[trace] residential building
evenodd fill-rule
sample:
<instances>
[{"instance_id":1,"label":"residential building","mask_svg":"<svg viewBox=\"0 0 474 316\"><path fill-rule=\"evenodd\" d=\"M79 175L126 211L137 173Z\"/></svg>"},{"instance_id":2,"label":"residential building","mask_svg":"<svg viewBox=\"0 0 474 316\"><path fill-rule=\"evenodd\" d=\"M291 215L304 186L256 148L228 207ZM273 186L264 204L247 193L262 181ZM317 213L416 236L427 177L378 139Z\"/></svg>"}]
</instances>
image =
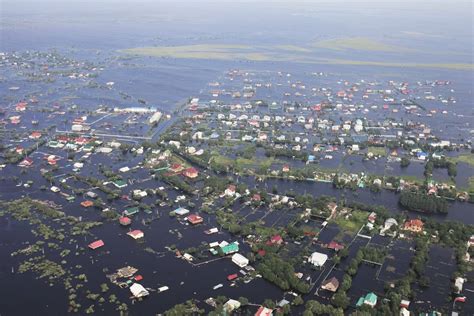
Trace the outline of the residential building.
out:
<instances>
[{"instance_id":1,"label":"residential building","mask_svg":"<svg viewBox=\"0 0 474 316\"><path fill-rule=\"evenodd\" d=\"M128 231L127 235L135 239L139 239L144 237L144 235L143 231L139 230L134 230L129 232Z\"/></svg>"},{"instance_id":2,"label":"residential building","mask_svg":"<svg viewBox=\"0 0 474 316\"><path fill-rule=\"evenodd\" d=\"M135 283L130 286L130 290L132 294L135 298L139 298L144 297L149 295L149 292L141 285L137 283Z\"/></svg>"},{"instance_id":3,"label":"residential building","mask_svg":"<svg viewBox=\"0 0 474 316\"><path fill-rule=\"evenodd\" d=\"M327 261L328 257L326 254L324 254L317 252L315 252L311 254L312 255L308 258L308 262L312 264L317 267L322 267L325 263Z\"/></svg>"},{"instance_id":4,"label":"residential building","mask_svg":"<svg viewBox=\"0 0 474 316\"><path fill-rule=\"evenodd\" d=\"M322 283L321 288L332 292L336 292L339 286L339 282L336 277L331 277L333 278L328 279Z\"/></svg>"},{"instance_id":5,"label":"residential building","mask_svg":"<svg viewBox=\"0 0 474 316\"><path fill-rule=\"evenodd\" d=\"M416 233L422 232L423 230L423 222L419 219L409 219L411 220L407 220L404 224L404 230L407 230Z\"/></svg>"},{"instance_id":6,"label":"residential building","mask_svg":"<svg viewBox=\"0 0 474 316\"><path fill-rule=\"evenodd\" d=\"M196 214L191 214L186 218L188 222L194 225L199 224L203 222L203 218L200 216Z\"/></svg>"},{"instance_id":7,"label":"residential building","mask_svg":"<svg viewBox=\"0 0 474 316\"><path fill-rule=\"evenodd\" d=\"M373 308L377 303L378 298L377 295L372 292L371 292L366 295L361 297L360 297L356 304L357 307L359 307L363 305L367 305Z\"/></svg>"},{"instance_id":8,"label":"residential building","mask_svg":"<svg viewBox=\"0 0 474 316\"><path fill-rule=\"evenodd\" d=\"M243 267L247 266L249 264L249 260L245 257L242 255L238 253L235 253L232 257L232 262L236 264L237 265L242 268Z\"/></svg>"},{"instance_id":9,"label":"residential building","mask_svg":"<svg viewBox=\"0 0 474 316\"><path fill-rule=\"evenodd\" d=\"M88 245L89 248L94 250L99 248L103 246L104 246L104 242L102 240L98 240L93 242Z\"/></svg>"}]
</instances>

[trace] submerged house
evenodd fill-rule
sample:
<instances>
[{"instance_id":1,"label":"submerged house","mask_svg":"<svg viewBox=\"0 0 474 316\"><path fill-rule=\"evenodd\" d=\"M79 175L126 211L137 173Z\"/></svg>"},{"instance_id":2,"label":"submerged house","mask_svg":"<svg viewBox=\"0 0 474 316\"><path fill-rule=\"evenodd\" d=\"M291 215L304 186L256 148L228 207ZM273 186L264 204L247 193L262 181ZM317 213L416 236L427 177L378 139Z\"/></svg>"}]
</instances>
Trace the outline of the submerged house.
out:
<instances>
[{"instance_id":1,"label":"submerged house","mask_svg":"<svg viewBox=\"0 0 474 316\"><path fill-rule=\"evenodd\" d=\"M118 188L123 188L127 186L127 183L125 181L121 180L117 180L113 182L113 185Z\"/></svg>"},{"instance_id":2,"label":"submerged house","mask_svg":"<svg viewBox=\"0 0 474 316\"><path fill-rule=\"evenodd\" d=\"M122 213L126 216L130 216L138 213L139 212L139 208L137 207L131 207L129 208L128 208Z\"/></svg>"},{"instance_id":3,"label":"submerged house","mask_svg":"<svg viewBox=\"0 0 474 316\"><path fill-rule=\"evenodd\" d=\"M363 305L367 305L373 308L377 303L378 298L377 295L372 292L371 292L366 295L361 297L360 297L356 304L357 307L359 307Z\"/></svg>"},{"instance_id":4,"label":"submerged house","mask_svg":"<svg viewBox=\"0 0 474 316\"><path fill-rule=\"evenodd\" d=\"M144 297L149 295L149 291L147 290L141 285L137 283L134 283L130 288L130 290L132 294L135 298L139 298Z\"/></svg>"},{"instance_id":5,"label":"submerged house","mask_svg":"<svg viewBox=\"0 0 474 316\"><path fill-rule=\"evenodd\" d=\"M239 250L239 245L235 242L227 244L228 243L221 243L221 244L218 249L218 252L221 254L226 255L238 252Z\"/></svg>"},{"instance_id":6,"label":"submerged house","mask_svg":"<svg viewBox=\"0 0 474 316\"><path fill-rule=\"evenodd\" d=\"M188 222L192 224L193 225L199 224L203 222L203 218L200 216L196 214L191 214L186 218Z\"/></svg>"},{"instance_id":7,"label":"submerged house","mask_svg":"<svg viewBox=\"0 0 474 316\"><path fill-rule=\"evenodd\" d=\"M88 247L93 250L97 249L105 245L103 241L102 240L98 240L96 241L95 241L89 244Z\"/></svg>"},{"instance_id":8,"label":"submerged house","mask_svg":"<svg viewBox=\"0 0 474 316\"><path fill-rule=\"evenodd\" d=\"M235 253L232 257L232 262L236 264L237 265L242 268L243 267L247 266L249 264L249 260L245 257L242 255L238 253Z\"/></svg>"},{"instance_id":9,"label":"submerged house","mask_svg":"<svg viewBox=\"0 0 474 316\"><path fill-rule=\"evenodd\" d=\"M92 207L94 204L93 202L89 200L86 200L80 203L81 205L82 206L86 208Z\"/></svg>"},{"instance_id":10,"label":"submerged house","mask_svg":"<svg viewBox=\"0 0 474 316\"><path fill-rule=\"evenodd\" d=\"M31 158L27 157L17 165L20 167L28 167L32 165L33 165L33 160Z\"/></svg>"},{"instance_id":11,"label":"submerged house","mask_svg":"<svg viewBox=\"0 0 474 316\"><path fill-rule=\"evenodd\" d=\"M131 224L131 220L130 218L125 216L121 216L119 219L119 223L123 226L127 226Z\"/></svg>"},{"instance_id":12,"label":"submerged house","mask_svg":"<svg viewBox=\"0 0 474 316\"><path fill-rule=\"evenodd\" d=\"M180 207L176 209L175 208L174 212L176 215L183 216L189 213L189 210L188 210L184 208Z\"/></svg>"},{"instance_id":13,"label":"submerged house","mask_svg":"<svg viewBox=\"0 0 474 316\"><path fill-rule=\"evenodd\" d=\"M135 239L139 239L144 237L144 235L143 231L139 230L134 230L129 232L128 231L127 235Z\"/></svg>"}]
</instances>

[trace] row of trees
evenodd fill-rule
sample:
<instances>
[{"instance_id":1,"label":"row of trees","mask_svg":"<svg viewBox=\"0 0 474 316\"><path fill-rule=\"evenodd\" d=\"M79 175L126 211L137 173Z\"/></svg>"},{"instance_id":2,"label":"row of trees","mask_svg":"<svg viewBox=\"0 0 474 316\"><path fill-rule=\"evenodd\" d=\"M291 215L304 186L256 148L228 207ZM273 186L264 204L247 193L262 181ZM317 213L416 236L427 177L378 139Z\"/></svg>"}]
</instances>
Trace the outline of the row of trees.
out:
<instances>
[{"instance_id":1,"label":"row of trees","mask_svg":"<svg viewBox=\"0 0 474 316\"><path fill-rule=\"evenodd\" d=\"M402 191L400 195L399 201L400 205L409 210L414 211L418 211L430 213L444 213L444 214L448 212L448 203L445 199L430 195L423 194L415 192L406 191Z\"/></svg>"}]
</instances>

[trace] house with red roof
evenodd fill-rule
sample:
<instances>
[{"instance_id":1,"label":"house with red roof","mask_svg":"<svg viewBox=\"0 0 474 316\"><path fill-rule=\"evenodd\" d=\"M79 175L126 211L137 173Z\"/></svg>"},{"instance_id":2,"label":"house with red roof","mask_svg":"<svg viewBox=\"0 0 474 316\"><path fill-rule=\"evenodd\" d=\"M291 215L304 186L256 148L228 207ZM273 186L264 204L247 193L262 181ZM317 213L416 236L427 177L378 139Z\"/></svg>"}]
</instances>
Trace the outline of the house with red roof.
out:
<instances>
[{"instance_id":1,"label":"house with red roof","mask_svg":"<svg viewBox=\"0 0 474 316\"><path fill-rule=\"evenodd\" d=\"M270 238L270 239L267 243L267 245L281 245L283 242L283 240L281 236L279 235L275 235Z\"/></svg>"},{"instance_id":2,"label":"house with red roof","mask_svg":"<svg viewBox=\"0 0 474 316\"><path fill-rule=\"evenodd\" d=\"M73 121L74 126L75 125L79 125L83 123L84 121L85 120L81 117L77 118L76 117Z\"/></svg>"},{"instance_id":3,"label":"house with red roof","mask_svg":"<svg viewBox=\"0 0 474 316\"><path fill-rule=\"evenodd\" d=\"M337 94L338 97L343 97L341 98L346 97L346 92L342 90L340 91L338 91Z\"/></svg>"},{"instance_id":4,"label":"house with red roof","mask_svg":"<svg viewBox=\"0 0 474 316\"><path fill-rule=\"evenodd\" d=\"M129 217L123 216L122 215L119 219L119 221L120 225L125 226L126 226L130 225L132 221Z\"/></svg>"},{"instance_id":5,"label":"house with red roof","mask_svg":"<svg viewBox=\"0 0 474 316\"><path fill-rule=\"evenodd\" d=\"M177 164L172 164L169 169L171 171L177 173L181 172L183 170L183 166L181 164L175 163Z\"/></svg>"},{"instance_id":6,"label":"house with red roof","mask_svg":"<svg viewBox=\"0 0 474 316\"><path fill-rule=\"evenodd\" d=\"M376 217L377 219L377 214L375 212L371 212L368 217L368 221L371 223L375 223Z\"/></svg>"},{"instance_id":7,"label":"house with red roof","mask_svg":"<svg viewBox=\"0 0 474 316\"><path fill-rule=\"evenodd\" d=\"M191 214L186 218L188 222L194 225L198 224L203 222L203 218L200 216L196 214Z\"/></svg>"},{"instance_id":8,"label":"house with red roof","mask_svg":"<svg viewBox=\"0 0 474 316\"><path fill-rule=\"evenodd\" d=\"M422 232L424 223L419 219L409 219L411 220L407 220L404 224L404 230L410 231L416 233Z\"/></svg>"},{"instance_id":9,"label":"house with red roof","mask_svg":"<svg viewBox=\"0 0 474 316\"><path fill-rule=\"evenodd\" d=\"M48 164L52 165L56 165L56 164L59 159L59 158L54 155L48 155L50 156L46 157L46 161L47 159Z\"/></svg>"},{"instance_id":10,"label":"house with red roof","mask_svg":"<svg viewBox=\"0 0 474 316\"><path fill-rule=\"evenodd\" d=\"M69 137L65 135L60 135L56 137L56 140L59 142L63 143L67 143L69 141Z\"/></svg>"},{"instance_id":11,"label":"house with red roof","mask_svg":"<svg viewBox=\"0 0 474 316\"><path fill-rule=\"evenodd\" d=\"M21 120L20 121L20 116L13 116L9 117L9 119L11 124L15 124L15 125L19 124Z\"/></svg>"},{"instance_id":12,"label":"house with red roof","mask_svg":"<svg viewBox=\"0 0 474 316\"><path fill-rule=\"evenodd\" d=\"M32 165L33 165L33 160L31 158L27 157L17 165L20 167L28 167Z\"/></svg>"},{"instance_id":13,"label":"house with red roof","mask_svg":"<svg viewBox=\"0 0 474 316\"><path fill-rule=\"evenodd\" d=\"M139 281L143 280L143 276L141 275L136 275L134 278L135 281Z\"/></svg>"},{"instance_id":14,"label":"house with red roof","mask_svg":"<svg viewBox=\"0 0 474 316\"><path fill-rule=\"evenodd\" d=\"M88 245L89 248L94 250L99 248L105 245L103 241L102 240L98 240L93 242Z\"/></svg>"},{"instance_id":15,"label":"house with red roof","mask_svg":"<svg viewBox=\"0 0 474 316\"><path fill-rule=\"evenodd\" d=\"M336 252L340 250L344 249L344 245L340 244L339 243L335 241L331 241L328 245L327 243L327 249L330 249L336 251Z\"/></svg>"},{"instance_id":16,"label":"house with red roof","mask_svg":"<svg viewBox=\"0 0 474 316\"><path fill-rule=\"evenodd\" d=\"M255 312L255 316L272 316L273 314L273 313L272 309L266 308L268 307L260 306L256 313Z\"/></svg>"},{"instance_id":17,"label":"house with red roof","mask_svg":"<svg viewBox=\"0 0 474 316\"><path fill-rule=\"evenodd\" d=\"M24 152L24 148L22 146L18 145L17 147L16 145L15 152L18 154L22 154Z\"/></svg>"},{"instance_id":18,"label":"house with red roof","mask_svg":"<svg viewBox=\"0 0 474 316\"><path fill-rule=\"evenodd\" d=\"M21 112L26 110L27 104L26 102L19 102L18 104L17 102L16 108L15 106L16 111Z\"/></svg>"},{"instance_id":19,"label":"house with red roof","mask_svg":"<svg viewBox=\"0 0 474 316\"><path fill-rule=\"evenodd\" d=\"M198 177L199 174L197 169L193 167L191 167L184 170L183 175L189 178L193 179L197 177Z\"/></svg>"},{"instance_id":20,"label":"house with red roof","mask_svg":"<svg viewBox=\"0 0 474 316\"><path fill-rule=\"evenodd\" d=\"M78 137L76 138L75 138L74 142L78 145L86 145L84 144L88 143L88 139L83 137Z\"/></svg>"},{"instance_id":21,"label":"house with red roof","mask_svg":"<svg viewBox=\"0 0 474 316\"><path fill-rule=\"evenodd\" d=\"M317 104L313 106L310 108L314 111L321 111L321 105L319 104Z\"/></svg>"},{"instance_id":22,"label":"house with red roof","mask_svg":"<svg viewBox=\"0 0 474 316\"><path fill-rule=\"evenodd\" d=\"M238 278L238 274L231 274L227 276L227 280L230 281L232 281Z\"/></svg>"},{"instance_id":23,"label":"house with red roof","mask_svg":"<svg viewBox=\"0 0 474 316\"><path fill-rule=\"evenodd\" d=\"M84 201L80 203L81 205L82 206L88 208L92 206L93 206L93 202L89 200L85 200L87 201Z\"/></svg>"},{"instance_id":24,"label":"house with red roof","mask_svg":"<svg viewBox=\"0 0 474 316\"><path fill-rule=\"evenodd\" d=\"M140 230L136 229L138 230L133 230L127 233L127 235L135 239L139 239L144 237L144 232Z\"/></svg>"},{"instance_id":25,"label":"house with red roof","mask_svg":"<svg viewBox=\"0 0 474 316\"><path fill-rule=\"evenodd\" d=\"M42 135L41 132L37 131L33 131L29 136L30 139L37 139L41 138Z\"/></svg>"}]
</instances>

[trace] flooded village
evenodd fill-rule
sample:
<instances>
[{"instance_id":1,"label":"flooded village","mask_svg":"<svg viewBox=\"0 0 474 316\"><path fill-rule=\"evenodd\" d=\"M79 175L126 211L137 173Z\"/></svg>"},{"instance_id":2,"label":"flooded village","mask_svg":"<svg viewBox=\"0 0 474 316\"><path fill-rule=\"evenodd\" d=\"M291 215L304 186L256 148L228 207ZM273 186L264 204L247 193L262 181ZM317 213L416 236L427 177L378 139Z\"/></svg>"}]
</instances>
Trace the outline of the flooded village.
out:
<instances>
[{"instance_id":1,"label":"flooded village","mask_svg":"<svg viewBox=\"0 0 474 316\"><path fill-rule=\"evenodd\" d=\"M474 315L474 128L472 42L472 2L461 0L448 4L435 0L405 3L386 1L248 1L59 1L3 0L0 9L0 315L252 315L454 316Z\"/></svg>"},{"instance_id":2,"label":"flooded village","mask_svg":"<svg viewBox=\"0 0 474 316\"><path fill-rule=\"evenodd\" d=\"M443 78L411 81L376 78L352 80L330 72L290 72L229 69L169 110L157 107L139 96L128 95L100 77L109 64L75 61L53 51L1 54L2 116L1 187L2 281L6 287L22 289L27 279L34 279L39 299L51 291L57 313L103 313L140 314L151 310L169 315L234 313L238 315L331 314L416 315L426 313L471 315L474 286L472 268L474 177L472 146L472 113L460 109L456 82ZM4 304L7 314L17 306Z\"/></svg>"}]
</instances>

